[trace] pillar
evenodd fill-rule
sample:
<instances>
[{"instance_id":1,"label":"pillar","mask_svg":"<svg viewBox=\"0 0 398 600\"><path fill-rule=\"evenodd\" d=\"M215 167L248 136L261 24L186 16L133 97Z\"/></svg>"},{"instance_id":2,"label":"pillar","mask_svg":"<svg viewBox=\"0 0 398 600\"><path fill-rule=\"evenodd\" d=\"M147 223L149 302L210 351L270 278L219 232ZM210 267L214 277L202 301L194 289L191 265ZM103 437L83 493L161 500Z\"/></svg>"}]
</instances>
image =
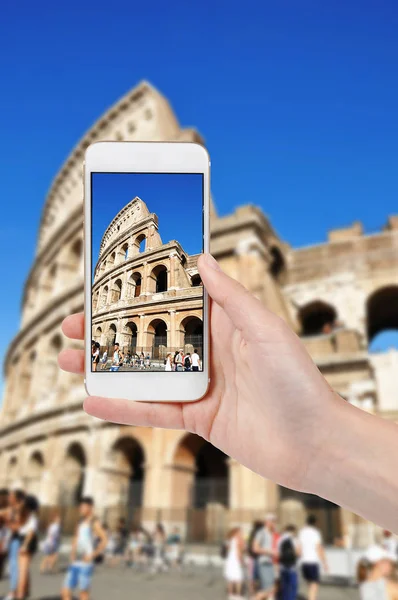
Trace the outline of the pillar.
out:
<instances>
[{"instance_id":1,"label":"pillar","mask_svg":"<svg viewBox=\"0 0 398 600\"><path fill-rule=\"evenodd\" d=\"M178 344L178 335L176 329L176 314L177 314L175 310L169 310L169 322L167 330L167 347L172 349L177 348Z\"/></svg>"},{"instance_id":2,"label":"pillar","mask_svg":"<svg viewBox=\"0 0 398 600\"><path fill-rule=\"evenodd\" d=\"M169 254L169 260L168 281L168 290L173 290L177 289L176 286L176 265L177 261L176 258L176 254L177 253L173 252Z\"/></svg>"}]
</instances>

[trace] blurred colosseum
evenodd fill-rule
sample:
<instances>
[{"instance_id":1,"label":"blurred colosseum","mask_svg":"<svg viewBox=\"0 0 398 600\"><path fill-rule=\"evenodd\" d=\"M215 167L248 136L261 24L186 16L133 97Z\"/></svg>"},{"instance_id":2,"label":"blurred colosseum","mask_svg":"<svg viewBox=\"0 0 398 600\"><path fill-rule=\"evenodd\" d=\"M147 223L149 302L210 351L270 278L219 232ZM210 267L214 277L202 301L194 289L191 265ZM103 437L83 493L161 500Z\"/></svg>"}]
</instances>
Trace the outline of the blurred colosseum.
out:
<instances>
[{"instance_id":1,"label":"blurred colosseum","mask_svg":"<svg viewBox=\"0 0 398 600\"><path fill-rule=\"evenodd\" d=\"M376 533L375 527L356 516L316 497L291 492L259 477L196 436L184 432L122 426L101 422L86 416L81 407L85 395L82 378L59 371L56 355L67 343L59 330L64 316L83 310L82 215L82 164L85 147L98 140L145 140L204 141L195 129L181 127L167 100L154 88L144 81L106 112L75 147L53 182L42 215L37 252L24 289L21 329L10 344L5 363L6 386L0 419L0 487L24 487L39 496L45 514L47 508L60 504L66 524L72 519L81 493L94 495L100 517L110 520L123 513L130 521L150 526L157 520L181 526L190 541L219 541L229 526L238 523L248 524L268 511L277 511L281 524L292 521L301 524L308 510L317 514L327 543L348 535L355 546L368 544ZM246 205L221 218L212 208L212 251L225 271L242 282L270 308L283 317L300 336L327 381L350 403L396 421L398 414L398 392L396 378L398 354L395 349L375 354L369 351L370 342L380 331L398 328L398 217L390 217L381 232L364 236L360 222L345 229L330 231L327 243L295 250L280 239L266 216L257 206Z\"/></svg>"}]
</instances>

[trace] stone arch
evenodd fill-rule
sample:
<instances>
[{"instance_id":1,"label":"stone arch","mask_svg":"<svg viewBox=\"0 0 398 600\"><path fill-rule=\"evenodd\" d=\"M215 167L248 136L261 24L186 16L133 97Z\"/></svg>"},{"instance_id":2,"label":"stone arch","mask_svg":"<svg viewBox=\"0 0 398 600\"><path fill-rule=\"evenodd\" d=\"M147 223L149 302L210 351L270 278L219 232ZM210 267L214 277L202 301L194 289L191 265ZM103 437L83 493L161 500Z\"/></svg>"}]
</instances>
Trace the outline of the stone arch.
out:
<instances>
[{"instance_id":1,"label":"stone arch","mask_svg":"<svg viewBox=\"0 0 398 600\"><path fill-rule=\"evenodd\" d=\"M92 303L92 309L94 313L99 308L98 303L99 305L99 289L97 289L97 290L93 292Z\"/></svg>"},{"instance_id":2,"label":"stone arch","mask_svg":"<svg viewBox=\"0 0 398 600\"><path fill-rule=\"evenodd\" d=\"M190 352L191 354L196 349L201 357L202 356L203 350L203 322L198 316L190 315L181 320L180 330L181 338L180 342L181 346L184 350L184 353Z\"/></svg>"},{"instance_id":3,"label":"stone arch","mask_svg":"<svg viewBox=\"0 0 398 600\"><path fill-rule=\"evenodd\" d=\"M87 464L86 453L84 447L80 442L75 441L70 443L66 450L64 462L62 466L63 472L63 476L61 481L61 485L59 502L61 506L77 506L80 500L83 495L85 479L85 472Z\"/></svg>"},{"instance_id":4,"label":"stone arch","mask_svg":"<svg viewBox=\"0 0 398 600\"><path fill-rule=\"evenodd\" d=\"M107 330L106 347L107 347L108 355L108 357L112 351L113 353L113 348L116 342L117 330L116 324L114 323L110 323Z\"/></svg>"},{"instance_id":5,"label":"stone arch","mask_svg":"<svg viewBox=\"0 0 398 600\"><path fill-rule=\"evenodd\" d=\"M34 495L40 498L40 489L45 467L45 462L44 457L41 451L37 450L30 455L28 460L25 481L26 488L29 493Z\"/></svg>"},{"instance_id":6,"label":"stone arch","mask_svg":"<svg viewBox=\"0 0 398 600\"><path fill-rule=\"evenodd\" d=\"M123 286L121 278L118 278L113 282L111 292L111 304L118 302L121 298L122 294L122 290Z\"/></svg>"},{"instance_id":7,"label":"stone arch","mask_svg":"<svg viewBox=\"0 0 398 600\"><path fill-rule=\"evenodd\" d=\"M332 305L320 300L315 300L301 307L299 314L299 319L301 326L301 335L306 336L312 336L329 333L334 329L337 319L337 311Z\"/></svg>"},{"instance_id":8,"label":"stone arch","mask_svg":"<svg viewBox=\"0 0 398 600\"><path fill-rule=\"evenodd\" d=\"M55 333L51 338L49 342L48 353L48 360L46 360L46 365L44 365L47 371L46 390L50 391L55 389L59 376L60 371L58 366L57 357L59 353L63 347L63 341L62 337L59 333Z\"/></svg>"},{"instance_id":9,"label":"stone arch","mask_svg":"<svg viewBox=\"0 0 398 600\"><path fill-rule=\"evenodd\" d=\"M176 446L172 457L173 479L172 489L173 491L172 506L183 508L190 506L203 509L210 504L228 507L229 503L229 465L227 455L199 436L190 433L182 436Z\"/></svg>"},{"instance_id":10,"label":"stone arch","mask_svg":"<svg viewBox=\"0 0 398 600\"><path fill-rule=\"evenodd\" d=\"M282 284L286 281L287 268L285 259L279 247L277 246L272 246L269 251L271 259L269 269L271 274L275 280Z\"/></svg>"},{"instance_id":11,"label":"stone arch","mask_svg":"<svg viewBox=\"0 0 398 600\"><path fill-rule=\"evenodd\" d=\"M22 487L20 482L19 471L19 462L17 456L14 455L9 458L6 469L6 487L10 488L14 488L18 487L18 483Z\"/></svg>"},{"instance_id":12,"label":"stone arch","mask_svg":"<svg viewBox=\"0 0 398 600\"><path fill-rule=\"evenodd\" d=\"M101 308L105 307L107 305L108 301L109 288L108 285L105 285L102 290L101 295L100 304Z\"/></svg>"},{"instance_id":13,"label":"stone arch","mask_svg":"<svg viewBox=\"0 0 398 600\"><path fill-rule=\"evenodd\" d=\"M131 274L127 282L127 298L130 299L140 296L142 287L142 278L141 273L137 271Z\"/></svg>"},{"instance_id":14,"label":"stone arch","mask_svg":"<svg viewBox=\"0 0 398 600\"><path fill-rule=\"evenodd\" d=\"M140 233L135 239L133 245L133 250L134 254L144 253L147 249L147 235L144 233Z\"/></svg>"},{"instance_id":15,"label":"stone arch","mask_svg":"<svg viewBox=\"0 0 398 600\"><path fill-rule=\"evenodd\" d=\"M144 448L137 438L132 436L127 435L117 439L112 446L110 452L110 461L112 466L108 474L108 482L107 497L110 498L115 514L107 516L113 520L118 517L123 516L131 523L137 516L137 509L141 509L143 502L143 495L145 476L145 453Z\"/></svg>"},{"instance_id":16,"label":"stone arch","mask_svg":"<svg viewBox=\"0 0 398 600\"><path fill-rule=\"evenodd\" d=\"M130 351L133 356L137 350L137 345L138 329L137 324L132 321L130 321L126 324L125 329L128 337L128 341L125 348L122 349L125 351Z\"/></svg>"},{"instance_id":17,"label":"stone arch","mask_svg":"<svg viewBox=\"0 0 398 600\"><path fill-rule=\"evenodd\" d=\"M31 349L23 358L22 365L22 369L20 375L19 390L18 394L22 401L26 401L30 397L34 366L37 359L37 353L35 349Z\"/></svg>"},{"instance_id":18,"label":"stone arch","mask_svg":"<svg viewBox=\"0 0 398 600\"><path fill-rule=\"evenodd\" d=\"M70 251L70 255L71 265L73 269L79 269L81 266L83 258L83 240L79 237L71 244Z\"/></svg>"},{"instance_id":19,"label":"stone arch","mask_svg":"<svg viewBox=\"0 0 398 600\"><path fill-rule=\"evenodd\" d=\"M167 324L163 319L157 318L150 322L147 329L147 344L148 350L151 354L153 358L163 358L166 356L168 343L167 336Z\"/></svg>"},{"instance_id":20,"label":"stone arch","mask_svg":"<svg viewBox=\"0 0 398 600\"><path fill-rule=\"evenodd\" d=\"M373 341L375 337L382 333L398 329L398 285L391 285L382 287L374 291L368 298L366 304L366 317L367 333L369 344Z\"/></svg>"},{"instance_id":21,"label":"stone arch","mask_svg":"<svg viewBox=\"0 0 398 600\"><path fill-rule=\"evenodd\" d=\"M168 274L167 267L163 264L157 264L152 270L149 276L148 281L148 292L153 294L156 293L161 293L167 291L168 287Z\"/></svg>"},{"instance_id":22,"label":"stone arch","mask_svg":"<svg viewBox=\"0 0 398 600\"><path fill-rule=\"evenodd\" d=\"M106 264L107 268L111 268L115 263L116 259L116 252L114 251L108 255Z\"/></svg>"},{"instance_id":23,"label":"stone arch","mask_svg":"<svg viewBox=\"0 0 398 600\"><path fill-rule=\"evenodd\" d=\"M314 515L317 519L317 524L322 532L323 538L326 544L334 544L336 540L342 536L342 530L341 509L335 504L316 495L295 491L278 485L280 519L282 527L290 523L299 527L303 525L308 515Z\"/></svg>"},{"instance_id":24,"label":"stone arch","mask_svg":"<svg viewBox=\"0 0 398 600\"><path fill-rule=\"evenodd\" d=\"M96 342L101 343L102 333L103 333L102 328L100 325L96 325L98 326L94 326L93 330L93 340Z\"/></svg>"}]
</instances>

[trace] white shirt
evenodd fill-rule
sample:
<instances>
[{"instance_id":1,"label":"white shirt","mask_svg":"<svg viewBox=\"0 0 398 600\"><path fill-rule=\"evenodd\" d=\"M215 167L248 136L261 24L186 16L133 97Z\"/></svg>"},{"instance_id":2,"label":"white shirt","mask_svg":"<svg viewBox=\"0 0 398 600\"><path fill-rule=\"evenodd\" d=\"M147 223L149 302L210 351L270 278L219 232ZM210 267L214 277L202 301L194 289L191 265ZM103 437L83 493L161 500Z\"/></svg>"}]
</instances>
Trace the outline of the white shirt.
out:
<instances>
[{"instance_id":1,"label":"white shirt","mask_svg":"<svg viewBox=\"0 0 398 600\"><path fill-rule=\"evenodd\" d=\"M37 532L38 528L38 519L36 515L35 514L31 514L27 520L25 524L22 525L19 529L19 534L23 536L24 536L31 532Z\"/></svg>"},{"instance_id":2,"label":"white shirt","mask_svg":"<svg viewBox=\"0 0 398 600\"><path fill-rule=\"evenodd\" d=\"M191 356L192 366L199 367L200 358L198 354L197 353L193 353Z\"/></svg>"},{"instance_id":3,"label":"white shirt","mask_svg":"<svg viewBox=\"0 0 398 600\"><path fill-rule=\"evenodd\" d=\"M398 557L398 544L397 539L393 536L389 536L391 537L384 537L381 543L381 546L390 554Z\"/></svg>"},{"instance_id":4,"label":"white shirt","mask_svg":"<svg viewBox=\"0 0 398 600\"><path fill-rule=\"evenodd\" d=\"M314 527L310 526L306 526L302 528L299 534L299 541L301 548L301 559L302 563L316 564L320 564L320 558L318 552L318 548L322 543L322 538L320 532Z\"/></svg>"}]
</instances>

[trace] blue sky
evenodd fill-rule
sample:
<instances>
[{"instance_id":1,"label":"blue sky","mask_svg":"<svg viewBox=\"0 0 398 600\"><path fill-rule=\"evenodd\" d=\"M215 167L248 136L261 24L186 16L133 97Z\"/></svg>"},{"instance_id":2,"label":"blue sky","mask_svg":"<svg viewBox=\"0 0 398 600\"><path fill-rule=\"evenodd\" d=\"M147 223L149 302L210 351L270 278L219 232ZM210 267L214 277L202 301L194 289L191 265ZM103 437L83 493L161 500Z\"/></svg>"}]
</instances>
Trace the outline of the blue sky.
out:
<instances>
[{"instance_id":1,"label":"blue sky","mask_svg":"<svg viewBox=\"0 0 398 600\"><path fill-rule=\"evenodd\" d=\"M93 268L98 259L101 240L106 229L118 212L136 196L145 202L150 212L155 213L158 217L159 232L164 244L172 240L177 240L188 254L196 254L202 252L202 174L190 174L94 173L92 180L92 218Z\"/></svg>"},{"instance_id":2,"label":"blue sky","mask_svg":"<svg viewBox=\"0 0 398 600\"><path fill-rule=\"evenodd\" d=\"M182 125L197 127L204 137L212 158L212 191L221 215L246 202L261 205L282 237L296 247L326 240L327 230L361 220L369 233L383 227L389 214L397 213L398 105L398 3L394 0L337 2L313 0L218 2L213 0L136 3L121 1L114 5L104 1L58 3L21 1L3 5L0 29L0 71L2 86L0 101L1 159L0 195L2 202L0 233L4 293L0 295L0 313L2 317L1 355L18 328L21 289L33 259L42 205L52 179L77 140L110 105L143 78L151 82L168 97Z\"/></svg>"}]
</instances>

